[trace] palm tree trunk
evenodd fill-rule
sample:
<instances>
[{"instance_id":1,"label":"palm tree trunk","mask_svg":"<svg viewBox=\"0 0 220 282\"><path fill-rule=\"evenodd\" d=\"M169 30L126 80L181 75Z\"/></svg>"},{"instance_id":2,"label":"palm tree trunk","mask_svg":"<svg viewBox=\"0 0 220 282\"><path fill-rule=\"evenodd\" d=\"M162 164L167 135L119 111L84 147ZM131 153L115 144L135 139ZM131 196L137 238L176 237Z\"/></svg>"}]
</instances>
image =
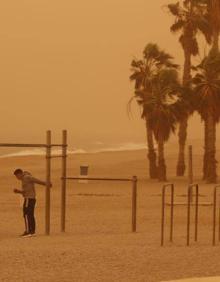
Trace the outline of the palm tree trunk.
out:
<instances>
[{"instance_id":1,"label":"palm tree trunk","mask_svg":"<svg viewBox=\"0 0 220 282\"><path fill-rule=\"evenodd\" d=\"M214 30L213 33L213 38L212 51L214 52L218 52L219 50L219 32L218 30Z\"/></svg>"},{"instance_id":2,"label":"palm tree trunk","mask_svg":"<svg viewBox=\"0 0 220 282\"><path fill-rule=\"evenodd\" d=\"M167 180L166 173L166 167L164 155L164 142L163 138L159 137L158 144L158 177L159 181L165 181Z\"/></svg>"},{"instance_id":3,"label":"palm tree trunk","mask_svg":"<svg viewBox=\"0 0 220 282\"><path fill-rule=\"evenodd\" d=\"M216 147L215 149L216 143L216 125L215 120L211 121L211 117L208 117L209 121L205 121L205 147L204 160L203 169L204 175L203 179L208 181L207 182L211 183L215 183L217 178L216 167L217 162L215 159ZM218 28L214 28L213 33L213 39L211 52L215 53L219 52L219 30ZM208 135L214 135L211 137ZM211 141L209 140L209 136L211 139ZM210 131L213 131L212 134ZM209 144L210 141L211 143ZM210 129L211 126L211 130Z\"/></svg>"},{"instance_id":4,"label":"palm tree trunk","mask_svg":"<svg viewBox=\"0 0 220 282\"><path fill-rule=\"evenodd\" d=\"M180 122L178 137L179 137L179 151L177 167L176 171L176 175L179 176L184 176L185 172L185 167L186 169L185 162L185 147L187 135L188 119L189 118L185 118L184 120ZM189 83L191 75L191 55L190 50L189 52L187 47L184 51L185 62L184 63L183 83L183 85L187 85Z\"/></svg>"},{"instance_id":5,"label":"palm tree trunk","mask_svg":"<svg viewBox=\"0 0 220 282\"><path fill-rule=\"evenodd\" d=\"M146 124L147 140L148 150L149 168L149 174L151 179L157 179L157 156L155 151L153 137L153 133L149 126L147 121L146 120Z\"/></svg>"},{"instance_id":6,"label":"palm tree trunk","mask_svg":"<svg viewBox=\"0 0 220 282\"><path fill-rule=\"evenodd\" d=\"M212 51L215 52L219 50L219 41L220 23L220 1L218 0L210 0L209 3L210 14L211 18L211 22L213 33L213 40Z\"/></svg>"},{"instance_id":7,"label":"palm tree trunk","mask_svg":"<svg viewBox=\"0 0 220 282\"><path fill-rule=\"evenodd\" d=\"M216 125L212 112L210 111L207 117L207 127L208 125L207 134L207 151L208 149L207 156L207 174L206 179L208 183L216 183L217 178L216 167L216 162L217 164L215 157L216 149L215 145L216 141L216 135L215 137L216 131Z\"/></svg>"},{"instance_id":8,"label":"palm tree trunk","mask_svg":"<svg viewBox=\"0 0 220 282\"><path fill-rule=\"evenodd\" d=\"M178 136L179 138L179 150L178 161L176 175L178 176L182 176L184 175L186 166L185 165L185 147L187 135L187 131L188 119L186 118L180 123Z\"/></svg>"}]
</instances>

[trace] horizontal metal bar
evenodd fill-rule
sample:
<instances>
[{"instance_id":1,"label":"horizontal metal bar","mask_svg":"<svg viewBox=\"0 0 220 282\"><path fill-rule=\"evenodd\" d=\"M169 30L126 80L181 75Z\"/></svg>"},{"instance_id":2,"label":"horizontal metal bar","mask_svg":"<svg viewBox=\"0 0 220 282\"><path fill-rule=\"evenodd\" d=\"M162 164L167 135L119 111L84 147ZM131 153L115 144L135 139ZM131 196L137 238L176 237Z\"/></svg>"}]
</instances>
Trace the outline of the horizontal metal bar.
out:
<instances>
[{"instance_id":1,"label":"horizontal metal bar","mask_svg":"<svg viewBox=\"0 0 220 282\"><path fill-rule=\"evenodd\" d=\"M128 182L133 181L133 179L129 179L123 178L125 179L119 178L100 178L86 177L88 178L80 177L65 177L67 178L63 178L61 179L72 180L90 180L94 181L92 180L97 181L95 180L100 181L123 181Z\"/></svg>"},{"instance_id":2,"label":"horizontal metal bar","mask_svg":"<svg viewBox=\"0 0 220 282\"><path fill-rule=\"evenodd\" d=\"M21 144L5 143L0 143L0 147L41 147L45 148L48 146L45 144Z\"/></svg>"},{"instance_id":3,"label":"horizontal metal bar","mask_svg":"<svg viewBox=\"0 0 220 282\"><path fill-rule=\"evenodd\" d=\"M15 143L0 143L0 147L33 147L38 148L36 147L40 148L39 147L43 148L52 147L64 147L65 145L65 147L68 145L56 144L52 144L48 146L49 145L43 144L31 144Z\"/></svg>"},{"instance_id":4,"label":"horizontal metal bar","mask_svg":"<svg viewBox=\"0 0 220 282\"><path fill-rule=\"evenodd\" d=\"M65 157L67 156L59 155L53 155L49 157L52 158L60 158Z\"/></svg>"},{"instance_id":5,"label":"horizontal metal bar","mask_svg":"<svg viewBox=\"0 0 220 282\"><path fill-rule=\"evenodd\" d=\"M69 145L65 144L51 144L51 147L67 147Z\"/></svg>"}]
</instances>

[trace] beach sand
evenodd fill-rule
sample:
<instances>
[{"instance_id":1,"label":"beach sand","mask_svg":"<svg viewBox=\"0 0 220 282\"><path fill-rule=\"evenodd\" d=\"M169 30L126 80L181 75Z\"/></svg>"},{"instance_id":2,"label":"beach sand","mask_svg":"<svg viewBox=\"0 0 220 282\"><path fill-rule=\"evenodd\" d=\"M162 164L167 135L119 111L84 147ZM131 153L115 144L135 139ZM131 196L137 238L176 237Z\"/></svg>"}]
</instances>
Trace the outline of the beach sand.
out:
<instances>
[{"instance_id":1,"label":"beach sand","mask_svg":"<svg viewBox=\"0 0 220 282\"><path fill-rule=\"evenodd\" d=\"M79 175L79 165L89 164L89 176L127 177L138 176L138 208L137 233L131 233L131 183L105 182L90 182L86 185L75 182L68 182L67 195L67 211L66 234L60 233L60 177L61 159L53 159L52 170L52 177L53 187L51 191L51 236L44 236L45 192L44 186L37 186L37 205L36 209L37 225L37 237L24 239L17 236L24 231L20 197L12 193L13 188L19 188L19 184L11 173L15 168L20 167L31 172L34 176L41 179L45 179L45 158L40 156L30 157L17 157L0 159L0 187L1 191L0 204L0 281L14 282L39 281L45 282L50 281L56 282L75 281L137 281L151 282L172 280L184 278L216 276L220 276L220 245L212 247L212 206L201 206L199 212L199 243L194 243L192 238L190 247L186 247L186 206L175 206L175 220L174 241L172 245L167 241L169 232L166 228L166 242L164 247L160 247L161 193L162 182L148 180L147 175L146 151L131 151L129 152L111 152L105 153L73 155L68 157L68 176ZM187 182L186 178L174 178L175 170L176 154L172 153L167 156L169 181L176 182L176 195L175 201L186 201L186 197L180 196L186 193ZM200 188L201 201L212 202L213 185L206 185L201 181L202 155L197 154L194 163L196 179L201 182Z\"/></svg>"},{"instance_id":2,"label":"beach sand","mask_svg":"<svg viewBox=\"0 0 220 282\"><path fill-rule=\"evenodd\" d=\"M204 278L194 278L190 279L172 280L173 281L169 280L169 282L218 282L220 281L220 277L206 277ZM166 282L168 281L164 281L162 282Z\"/></svg>"}]
</instances>

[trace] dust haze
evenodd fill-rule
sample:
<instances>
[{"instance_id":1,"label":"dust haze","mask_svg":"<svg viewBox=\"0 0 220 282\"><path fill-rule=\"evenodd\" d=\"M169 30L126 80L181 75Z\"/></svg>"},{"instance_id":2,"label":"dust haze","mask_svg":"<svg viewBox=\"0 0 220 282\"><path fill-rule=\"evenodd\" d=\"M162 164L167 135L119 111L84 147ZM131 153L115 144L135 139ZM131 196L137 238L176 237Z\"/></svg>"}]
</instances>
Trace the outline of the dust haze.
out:
<instances>
[{"instance_id":1,"label":"dust haze","mask_svg":"<svg viewBox=\"0 0 220 282\"><path fill-rule=\"evenodd\" d=\"M0 7L1 62L0 73L1 81L0 85L1 97L0 109L1 115L0 123L2 136L7 136L7 141L20 140L30 141L43 139L45 129L53 129L58 139L59 131L64 128L69 130L71 144L80 147L81 144L99 142L145 142L145 127L140 118L140 111L134 101L132 107L133 117L129 119L126 108L127 104L133 93L133 85L129 82L130 68L130 63L133 58L140 56L145 45L150 42L156 42L175 57L178 63L182 63L182 51L178 42L178 38L170 33L169 27L173 19L167 12L163 6L169 1L156 0L158 1L131 0L57 1L42 0L22 1L13 0L1 2ZM190 124L189 132L190 138L202 138L202 126L199 118L195 117Z\"/></svg>"}]
</instances>

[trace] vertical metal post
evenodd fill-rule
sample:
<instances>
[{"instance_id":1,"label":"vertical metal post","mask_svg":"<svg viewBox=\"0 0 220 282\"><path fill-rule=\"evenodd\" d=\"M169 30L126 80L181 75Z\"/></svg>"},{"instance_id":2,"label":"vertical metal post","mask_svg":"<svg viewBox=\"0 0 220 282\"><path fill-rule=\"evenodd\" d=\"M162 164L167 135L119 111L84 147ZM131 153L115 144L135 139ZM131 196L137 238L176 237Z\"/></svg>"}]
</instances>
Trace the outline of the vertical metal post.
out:
<instances>
[{"instance_id":1,"label":"vertical metal post","mask_svg":"<svg viewBox=\"0 0 220 282\"><path fill-rule=\"evenodd\" d=\"M193 183L193 161L192 157L193 159L192 154L192 145L189 145L188 148L188 181L189 183L187 184L192 185ZM193 202L193 192L191 188L190 193L190 201Z\"/></svg>"},{"instance_id":2,"label":"vertical metal post","mask_svg":"<svg viewBox=\"0 0 220 282\"><path fill-rule=\"evenodd\" d=\"M187 211L187 246L189 246L190 242L190 230L191 212L191 196L193 192L193 188L196 188L196 194L195 211L195 231L194 240L197 241L198 237L198 214L199 196L199 188L198 184L192 184L194 185L189 185L188 190L188 194Z\"/></svg>"},{"instance_id":3,"label":"vertical metal post","mask_svg":"<svg viewBox=\"0 0 220 282\"><path fill-rule=\"evenodd\" d=\"M214 246L216 242L215 238L216 240L216 218L217 202L217 192L220 188L220 185L219 185L214 188L213 199L213 246ZM218 223L219 227L218 230L218 239L220 242L220 214L219 197L218 199L218 203L219 213L218 217L219 216Z\"/></svg>"},{"instance_id":4,"label":"vertical metal post","mask_svg":"<svg viewBox=\"0 0 220 282\"><path fill-rule=\"evenodd\" d=\"M191 204L190 197L191 191L191 187L188 187L188 196L187 200L188 198L187 209L187 246L189 246L190 238L190 210Z\"/></svg>"},{"instance_id":5,"label":"vertical metal post","mask_svg":"<svg viewBox=\"0 0 220 282\"><path fill-rule=\"evenodd\" d=\"M218 222L219 226L218 231L219 235L218 233L218 239L220 243L220 205L219 207L219 220ZM219 199L218 198L218 200L219 200Z\"/></svg>"},{"instance_id":6,"label":"vertical metal post","mask_svg":"<svg viewBox=\"0 0 220 282\"><path fill-rule=\"evenodd\" d=\"M162 209L161 226L161 246L165 245L164 244L164 235L165 217L165 202L166 190L169 186L171 189L171 202L170 219L170 242L174 241L173 240L173 231L174 213L174 184L167 184L163 186L162 193Z\"/></svg>"},{"instance_id":7,"label":"vertical metal post","mask_svg":"<svg viewBox=\"0 0 220 282\"><path fill-rule=\"evenodd\" d=\"M215 187L214 191L213 204L213 247L215 244L216 228L216 202L217 190Z\"/></svg>"},{"instance_id":8,"label":"vertical metal post","mask_svg":"<svg viewBox=\"0 0 220 282\"><path fill-rule=\"evenodd\" d=\"M61 232L65 232L65 228L66 210L66 179L67 161L67 131L65 130L63 130L62 135L62 166L61 189Z\"/></svg>"},{"instance_id":9,"label":"vertical metal post","mask_svg":"<svg viewBox=\"0 0 220 282\"><path fill-rule=\"evenodd\" d=\"M174 186L175 185L171 184L171 207L170 222L170 242L174 241L173 240L173 223L174 217L173 219L174 204Z\"/></svg>"},{"instance_id":10,"label":"vertical metal post","mask_svg":"<svg viewBox=\"0 0 220 282\"><path fill-rule=\"evenodd\" d=\"M194 187L196 187L196 196L195 211L195 241L197 241L198 237L198 210L199 194L199 189L198 184Z\"/></svg>"},{"instance_id":11,"label":"vertical metal post","mask_svg":"<svg viewBox=\"0 0 220 282\"><path fill-rule=\"evenodd\" d=\"M192 145L189 145L188 150L189 150L188 163L188 175L189 185L193 183L193 162L192 149Z\"/></svg>"},{"instance_id":12,"label":"vertical metal post","mask_svg":"<svg viewBox=\"0 0 220 282\"><path fill-rule=\"evenodd\" d=\"M137 177L135 176L133 176L132 183L132 232L136 232L136 222L137 206Z\"/></svg>"},{"instance_id":13,"label":"vertical metal post","mask_svg":"<svg viewBox=\"0 0 220 282\"><path fill-rule=\"evenodd\" d=\"M164 229L165 213L165 187L163 187L162 194L162 210L161 225L161 246L163 246L164 242Z\"/></svg>"},{"instance_id":14,"label":"vertical metal post","mask_svg":"<svg viewBox=\"0 0 220 282\"><path fill-rule=\"evenodd\" d=\"M50 198L51 180L51 132L49 129L46 134L46 143L47 147L46 148L46 189L45 196L46 200L45 215L45 234L48 235L50 234Z\"/></svg>"}]
</instances>

